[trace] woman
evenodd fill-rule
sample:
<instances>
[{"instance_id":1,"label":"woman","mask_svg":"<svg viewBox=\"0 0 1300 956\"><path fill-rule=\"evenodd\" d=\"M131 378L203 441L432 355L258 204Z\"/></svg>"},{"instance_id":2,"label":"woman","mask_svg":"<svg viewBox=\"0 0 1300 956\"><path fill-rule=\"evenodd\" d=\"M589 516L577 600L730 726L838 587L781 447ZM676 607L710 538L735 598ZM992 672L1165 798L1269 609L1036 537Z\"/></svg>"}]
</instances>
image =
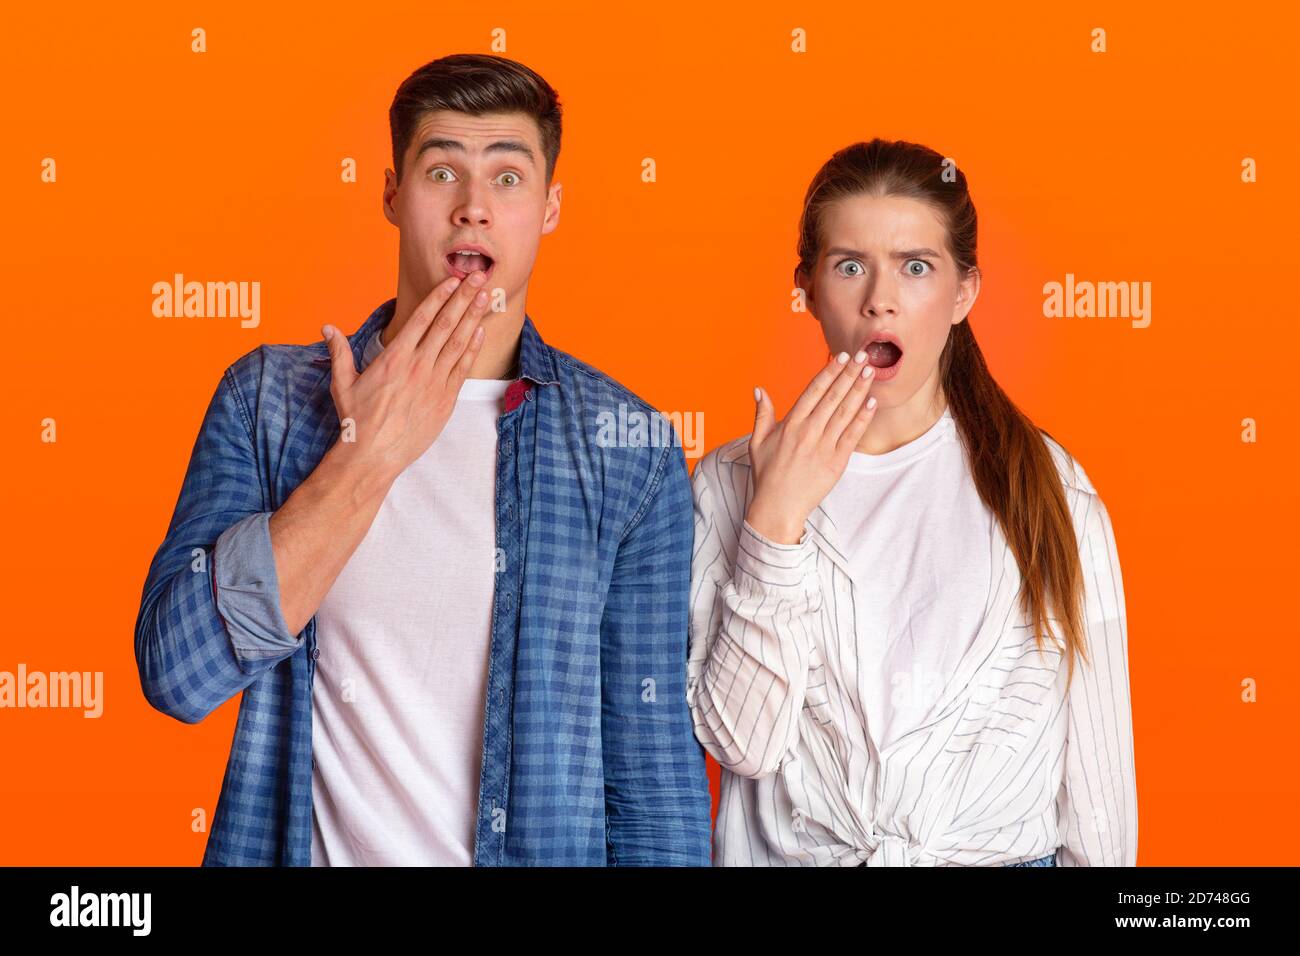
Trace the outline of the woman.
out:
<instances>
[{"instance_id":1,"label":"woman","mask_svg":"<svg viewBox=\"0 0 1300 956\"><path fill-rule=\"evenodd\" d=\"M1050 435L1037 429L993 381L967 319L977 295L976 215L963 173L923 145L875 140L841 149L820 170L805 195L795 280L833 355L781 422L759 388L754 431L705 455L693 475L696 508L688 695L698 738L724 769L714 841L714 865L1135 865L1137 825L1124 595L1113 530L1106 509L1084 470Z\"/></svg>"}]
</instances>

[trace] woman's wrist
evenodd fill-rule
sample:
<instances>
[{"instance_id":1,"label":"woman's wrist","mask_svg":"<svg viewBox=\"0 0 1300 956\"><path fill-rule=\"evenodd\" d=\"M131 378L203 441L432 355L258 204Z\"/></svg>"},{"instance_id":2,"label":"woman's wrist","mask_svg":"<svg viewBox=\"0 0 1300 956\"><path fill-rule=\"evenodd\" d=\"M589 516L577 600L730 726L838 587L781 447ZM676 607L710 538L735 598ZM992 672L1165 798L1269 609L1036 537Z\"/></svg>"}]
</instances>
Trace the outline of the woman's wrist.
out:
<instances>
[{"instance_id":1,"label":"woman's wrist","mask_svg":"<svg viewBox=\"0 0 1300 956\"><path fill-rule=\"evenodd\" d=\"M746 512L744 520L759 534L777 543L794 545L799 543L804 531L805 517L790 514L788 510L784 512L756 499L752 501Z\"/></svg>"}]
</instances>

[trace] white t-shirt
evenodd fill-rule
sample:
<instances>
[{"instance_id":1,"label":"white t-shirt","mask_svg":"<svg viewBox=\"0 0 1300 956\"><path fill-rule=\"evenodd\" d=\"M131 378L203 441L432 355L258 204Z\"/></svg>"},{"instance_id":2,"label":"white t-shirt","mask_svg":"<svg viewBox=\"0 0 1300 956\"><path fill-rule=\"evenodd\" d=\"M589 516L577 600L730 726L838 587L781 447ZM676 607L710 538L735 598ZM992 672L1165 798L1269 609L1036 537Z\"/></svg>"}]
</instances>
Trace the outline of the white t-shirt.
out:
<instances>
[{"instance_id":1,"label":"white t-shirt","mask_svg":"<svg viewBox=\"0 0 1300 956\"><path fill-rule=\"evenodd\" d=\"M497 426L509 380L466 379L450 419L429 450L396 478L366 535L327 594L316 615L319 652L313 688L313 866L366 865L471 865L480 781L487 672L495 580L495 482ZM361 360L362 370L383 350L379 334L374 335Z\"/></svg>"},{"instance_id":2,"label":"white t-shirt","mask_svg":"<svg viewBox=\"0 0 1300 956\"><path fill-rule=\"evenodd\" d=\"M994 515L984 506L971 477L949 409L922 436L879 456L854 451L843 476L822 503L834 523L850 567L854 588L860 699L865 707L868 734L879 750L920 723L939 696L973 640L984 617L991 588L990 534Z\"/></svg>"}]
</instances>

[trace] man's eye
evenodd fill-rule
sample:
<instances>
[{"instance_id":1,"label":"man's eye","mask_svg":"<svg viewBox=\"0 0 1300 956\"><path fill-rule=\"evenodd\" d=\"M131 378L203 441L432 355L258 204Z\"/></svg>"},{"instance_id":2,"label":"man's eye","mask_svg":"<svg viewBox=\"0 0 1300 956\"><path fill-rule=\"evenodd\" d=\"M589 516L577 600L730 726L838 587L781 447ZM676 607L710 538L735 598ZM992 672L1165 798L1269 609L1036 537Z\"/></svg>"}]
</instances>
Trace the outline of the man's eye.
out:
<instances>
[{"instance_id":1,"label":"man's eye","mask_svg":"<svg viewBox=\"0 0 1300 956\"><path fill-rule=\"evenodd\" d=\"M863 274L863 268L857 260L848 259L841 262L836 268L839 273L846 276L851 277ZM845 266L855 267L859 271L850 273L845 271Z\"/></svg>"},{"instance_id":2,"label":"man's eye","mask_svg":"<svg viewBox=\"0 0 1300 956\"><path fill-rule=\"evenodd\" d=\"M511 177L513 181L503 183L506 185L515 185L520 181L520 177L516 173L510 172L505 172L501 174L501 178Z\"/></svg>"},{"instance_id":3,"label":"man's eye","mask_svg":"<svg viewBox=\"0 0 1300 956\"><path fill-rule=\"evenodd\" d=\"M924 260L918 259L912 259L907 262L906 267L911 275L920 277L927 274L933 268L929 263ZM912 268L914 265L923 267L922 271L917 271Z\"/></svg>"},{"instance_id":4,"label":"man's eye","mask_svg":"<svg viewBox=\"0 0 1300 956\"><path fill-rule=\"evenodd\" d=\"M451 171L445 167L440 166L432 169L429 174L430 177L439 182L445 182L449 180L445 179L439 179L438 177L440 173L444 173L448 176L451 176Z\"/></svg>"}]
</instances>

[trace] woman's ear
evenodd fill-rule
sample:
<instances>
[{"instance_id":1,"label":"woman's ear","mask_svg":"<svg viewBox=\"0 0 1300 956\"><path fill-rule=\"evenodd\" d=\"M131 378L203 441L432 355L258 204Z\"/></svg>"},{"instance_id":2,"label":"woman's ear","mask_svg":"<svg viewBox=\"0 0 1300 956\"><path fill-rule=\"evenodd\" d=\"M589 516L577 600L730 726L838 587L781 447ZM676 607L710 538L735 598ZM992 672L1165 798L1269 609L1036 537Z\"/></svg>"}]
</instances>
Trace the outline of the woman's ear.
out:
<instances>
[{"instance_id":1,"label":"woman's ear","mask_svg":"<svg viewBox=\"0 0 1300 956\"><path fill-rule=\"evenodd\" d=\"M965 319L971 310L978 296L980 285L980 276L978 268L972 267L967 273L965 278L959 283L954 309L952 325L958 324Z\"/></svg>"},{"instance_id":2,"label":"woman's ear","mask_svg":"<svg viewBox=\"0 0 1300 956\"><path fill-rule=\"evenodd\" d=\"M801 295L804 308L817 320L814 298L814 292L811 278L801 265L795 267L794 274L795 284Z\"/></svg>"}]
</instances>

